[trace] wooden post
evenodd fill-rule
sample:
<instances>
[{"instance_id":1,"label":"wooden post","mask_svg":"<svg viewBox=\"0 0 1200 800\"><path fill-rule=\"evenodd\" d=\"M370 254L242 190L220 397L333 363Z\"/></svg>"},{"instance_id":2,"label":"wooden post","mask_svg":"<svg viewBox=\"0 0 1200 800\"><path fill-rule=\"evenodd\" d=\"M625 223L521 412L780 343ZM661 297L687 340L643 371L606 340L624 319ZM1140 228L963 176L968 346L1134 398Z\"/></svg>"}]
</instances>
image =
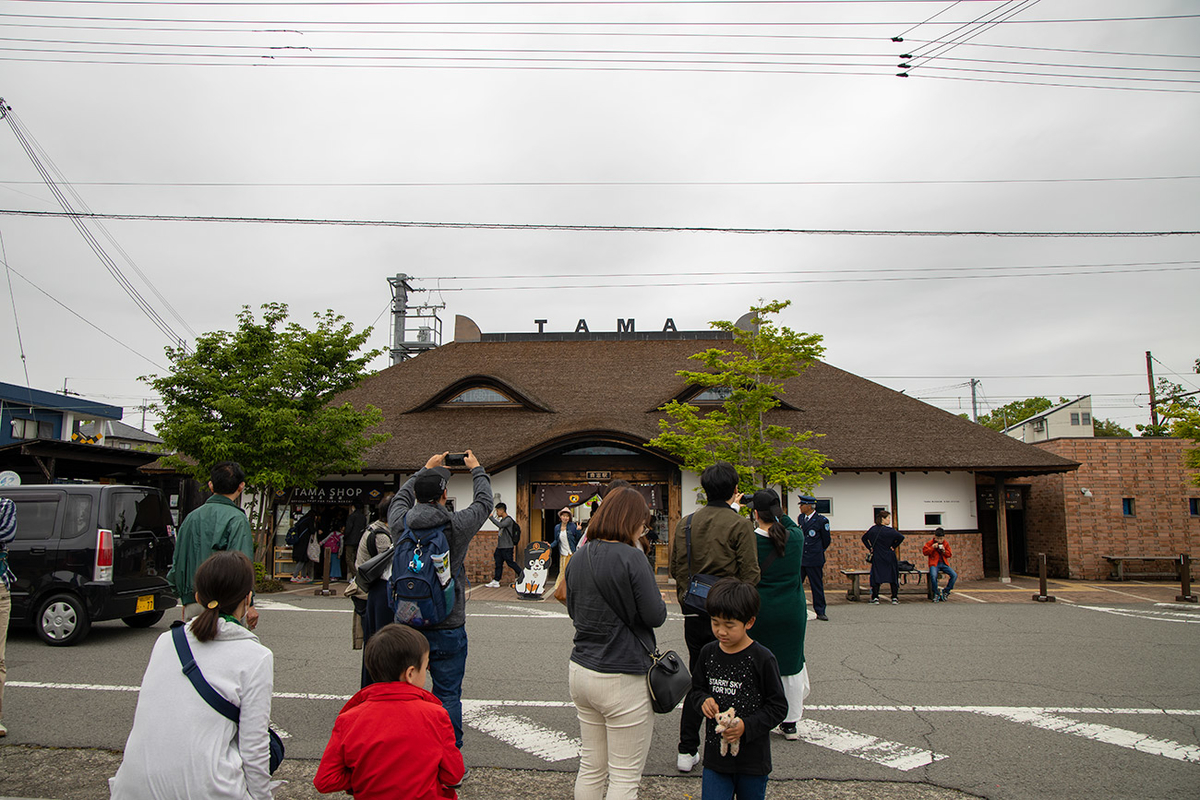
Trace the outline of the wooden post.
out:
<instances>
[{"instance_id":1,"label":"wooden post","mask_svg":"<svg viewBox=\"0 0 1200 800\"><path fill-rule=\"evenodd\" d=\"M898 481L897 472L890 472L890 496L892 524L891 526L898 531L900 530L900 522L898 512Z\"/></svg>"},{"instance_id":2,"label":"wooden post","mask_svg":"<svg viewBox=\"0 0 1200 800\"><path fill-rule=\"evenodd\" d=\"M1180 568L1181 594L1176 597L1176 601L1183 602L1197 603L1197 596L1191 592L1191 576L1190 555L1186 553L1180 555Z\"/></svg>"},{"instance_id":3,"label":"wooden post","mask_svg":"<svg viewBox=\"0 0 1200 800\"><path fill-rule=\"evenodd\" d=\"M334 556L333 552L322 548L324 556L324 563L322 587L314 591L314 595L321 596L331 596L333 593L330 587L330 579L331 563Z\"/></svg>"},{"instance_id":4,"label":"wooden post","mask_svg":"<svg viewBox=\"0 0 1200 800\"><path fill-rule=\"evenodd\" d=\"M1007 537L1007 509L1005 483L1003 476L998 473L995 478L997 527L1000 579L1001 583L1011 583L1009 564L1009 551Z\"/></svg>"},{"instance_id":5,"label":"wooden post","mask_svg":"<svg viewBox=\"0 0 1200 800\"><path fill-rule=\"evenodd\" d=\"M1047 557L1045 553L1039 553L1039 581L1040 589L1039 594L1033 596L1033 601L1046 602L1056 602L1056 597L1047 595Z\"/></svg>"}]
</instances>

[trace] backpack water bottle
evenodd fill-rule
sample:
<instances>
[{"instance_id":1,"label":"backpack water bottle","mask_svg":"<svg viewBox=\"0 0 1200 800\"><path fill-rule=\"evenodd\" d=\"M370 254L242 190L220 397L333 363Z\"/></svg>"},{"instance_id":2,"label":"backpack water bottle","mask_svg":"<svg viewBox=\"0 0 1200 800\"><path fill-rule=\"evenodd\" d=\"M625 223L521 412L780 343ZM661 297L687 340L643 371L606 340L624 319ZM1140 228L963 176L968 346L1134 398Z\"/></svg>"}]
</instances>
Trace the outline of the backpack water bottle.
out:
<instances>
[{"instance_id":1,"label":"backpack water bottle","mask_svg":"<svg viewBox=\"0 0 1200 800\"><path fill-rule=\"evenodd\" d=\"M427 628L444 621L453 608L455 592L454 581L451 574L449 546L444 533L444 527L415 531L407 527L396 542L388 588L388 601L396 622L418 628Z\"/></svg>"}]
</instances>

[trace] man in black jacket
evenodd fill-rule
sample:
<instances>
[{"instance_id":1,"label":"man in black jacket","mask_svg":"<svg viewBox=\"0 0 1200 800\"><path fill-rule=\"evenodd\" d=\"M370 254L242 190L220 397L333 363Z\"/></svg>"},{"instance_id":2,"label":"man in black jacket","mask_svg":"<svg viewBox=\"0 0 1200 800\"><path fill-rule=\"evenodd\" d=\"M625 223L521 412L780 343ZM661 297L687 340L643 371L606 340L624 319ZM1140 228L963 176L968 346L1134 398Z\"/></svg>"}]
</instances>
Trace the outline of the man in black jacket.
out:
<instances>
[{"instance_id":1,"label":"man in black jacket","mask_svg":"<svg viewBox=\"0 0 1200 800\"><path fill-rule=\"evenodd\" d=\"M830 524L827 518L815 512L815 498L809 495L801 495L799 499L801 514L799 522L805 537L801 568L802 583L806 578L810 585L813 609L818 620L828 621L823 582L823 569L825 562L825 551L831 544Z\"/></svg>"}]
</instances>

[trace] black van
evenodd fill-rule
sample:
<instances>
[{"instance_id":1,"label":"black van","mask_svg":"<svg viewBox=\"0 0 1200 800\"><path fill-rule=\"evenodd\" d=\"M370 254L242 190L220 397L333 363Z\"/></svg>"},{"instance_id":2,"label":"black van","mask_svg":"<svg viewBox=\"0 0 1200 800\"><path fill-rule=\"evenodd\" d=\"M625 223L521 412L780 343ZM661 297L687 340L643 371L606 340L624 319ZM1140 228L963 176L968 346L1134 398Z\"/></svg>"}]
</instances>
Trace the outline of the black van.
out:
<instances>
[{"instance_id":1,"label":"black van","mask_svg":"<svg viewBox=\"0 0 1200 800\"><path fill-rule=\"evenodd\" d=\"M0 488L0 495L16 503L17 533L8 547L10 568L17 579L11 587L12 622L32 624L45 643L56 646L75 645L87 635L92 622L119 618L132 627L150 627L177 603L166 580L174 552L172 521L165 499L157 489L141 486L86 484L52 484Z\"/></svg>"}]
</instances>

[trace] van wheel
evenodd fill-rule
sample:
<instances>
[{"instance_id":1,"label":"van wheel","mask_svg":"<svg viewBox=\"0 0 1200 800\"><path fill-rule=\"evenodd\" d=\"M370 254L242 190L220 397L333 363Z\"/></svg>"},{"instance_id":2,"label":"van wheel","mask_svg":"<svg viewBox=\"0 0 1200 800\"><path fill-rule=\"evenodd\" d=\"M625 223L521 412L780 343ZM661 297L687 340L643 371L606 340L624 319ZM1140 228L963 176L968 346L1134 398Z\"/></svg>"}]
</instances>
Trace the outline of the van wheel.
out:
<instances>
[{"instance_id":1,"label":"van wheel","mask_svg":"<svg viewBox=\"0 0 1200 800\"><path fill-rule=\"evenodd\" d=\"M52 646L70 646L76 644L86 636L90 629L90 622L87 613L80 600L74 595L65 593L52 596L42 604L35 619L36 632L44 642Z\"/></svg>"},{"instance_id":2,"label":"van wheel","mask_svg":"<svg viewBox=\"0 0 1200 800\"><path fill-rule=\"evenodd\" d=\"M130 627L135 628L148 628L152 626L162 619L165 613L162 609L157 611L147 612L121 618L123 622Z\"/></svg>"}]
</instances>

